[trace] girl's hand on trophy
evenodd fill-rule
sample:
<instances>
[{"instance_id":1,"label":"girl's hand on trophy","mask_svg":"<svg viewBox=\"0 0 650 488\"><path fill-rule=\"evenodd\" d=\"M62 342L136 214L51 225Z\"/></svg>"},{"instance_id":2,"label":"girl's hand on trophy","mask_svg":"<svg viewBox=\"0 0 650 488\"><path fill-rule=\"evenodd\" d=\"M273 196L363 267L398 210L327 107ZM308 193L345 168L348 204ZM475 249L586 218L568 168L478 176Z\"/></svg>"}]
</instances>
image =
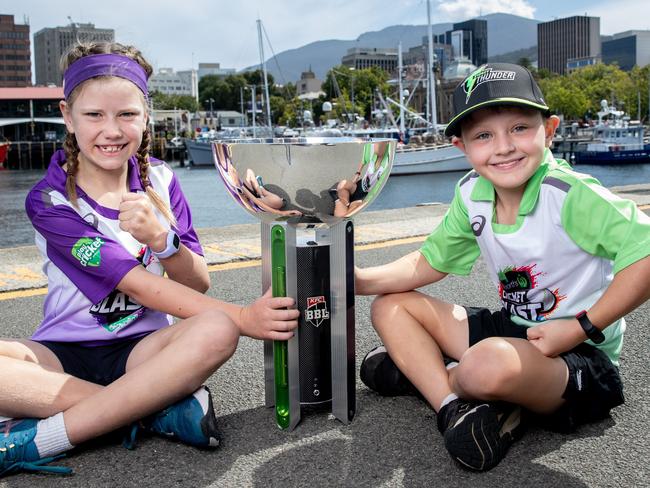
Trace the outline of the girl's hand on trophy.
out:
<instances>
[{"instance_id":1,"label":"girl's hand on trophy","mask_svg":"<svg viewBox=\"0 0 650 488\"><path fill-rule=\"evenodd\" d=\"M294 334L294 329L298 328L298 319L300 312L294 308L295 302L293 298L287 297L272 297L272 292L270 287L263 296L251 304L242 308L240 314L239 326L243 335L258 339L281 340L288 340L292 338Z\"/></svg>"}]
</instances>

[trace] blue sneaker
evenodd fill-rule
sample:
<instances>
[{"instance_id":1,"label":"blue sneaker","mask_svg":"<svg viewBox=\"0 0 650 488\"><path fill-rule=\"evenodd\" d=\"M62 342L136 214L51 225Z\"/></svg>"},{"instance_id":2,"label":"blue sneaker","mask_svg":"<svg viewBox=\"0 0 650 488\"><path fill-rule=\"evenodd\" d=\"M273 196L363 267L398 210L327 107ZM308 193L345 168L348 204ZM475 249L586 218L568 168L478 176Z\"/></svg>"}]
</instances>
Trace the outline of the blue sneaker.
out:
<instances>
[{"instance_id":1,"label":"blue sneaker","mask_svg":"<svg viewBox=\"0 0 650 488\"><path fill-rule=\"evenodd\" d=\"M123 446L128 449L135 449L137 434L141 428L148 432L168 437L199 448L215 448L219 446L220 438L216 423L217 423L210 391L207 387L203 386L191 395L155 414L139 422L132 424L123 441Z\"/></svg>"},{"instance_id":2,"label":"blue sneaker","mask_svg":"<svg viewBox=\"0 0 650 488\"><path fill-rule=\"evenodd\" d=\"M38 419L20 419L18 420L8 420L0 423L0 477L21 471L36 471L67 474L73 472L70 468L59 466L46 466L51 462L64 456L63 455L41 458L34 442Z\"/></svg>"}]
</instances>

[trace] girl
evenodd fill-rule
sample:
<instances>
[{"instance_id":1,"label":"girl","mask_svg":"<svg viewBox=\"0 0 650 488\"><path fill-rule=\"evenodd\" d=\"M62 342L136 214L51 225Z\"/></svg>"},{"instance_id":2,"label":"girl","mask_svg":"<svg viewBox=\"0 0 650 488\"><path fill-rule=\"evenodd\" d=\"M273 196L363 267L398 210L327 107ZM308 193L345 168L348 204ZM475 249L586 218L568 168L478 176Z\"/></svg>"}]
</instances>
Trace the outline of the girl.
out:
<instances>
[{"instance_id":1,"label":"girl","mask_svg":"<svg viewBox=\"0 0 650 488\"><path fill-rule=\"evenodd\" d=\"M190 212L175 175L164 163L149 158L147 80L153 70L137 49L116 44L96 43L75 46L63 61L65 99L60 105L68 132L63 151L55 154L44 178L29 193L25 207L36 231L36 243L43 255L49 289L44 306L44 319L30 340L0 340L0 415L14 417L0 424L0 475L21 470L71 471L67 468L47 466L56 456L85 441L145 418L140 425L149 431L172 436L191 445L214 448L219 440L209 391L200 385L234 353L240 334L257 338L286 340L292 336L298 312L289 298L272 298L269 292L247 307L236 306L202 295L209 288L209 275L191 219ZM170 314L185 320L172 325Z\"/></svg>"}]
</instances>

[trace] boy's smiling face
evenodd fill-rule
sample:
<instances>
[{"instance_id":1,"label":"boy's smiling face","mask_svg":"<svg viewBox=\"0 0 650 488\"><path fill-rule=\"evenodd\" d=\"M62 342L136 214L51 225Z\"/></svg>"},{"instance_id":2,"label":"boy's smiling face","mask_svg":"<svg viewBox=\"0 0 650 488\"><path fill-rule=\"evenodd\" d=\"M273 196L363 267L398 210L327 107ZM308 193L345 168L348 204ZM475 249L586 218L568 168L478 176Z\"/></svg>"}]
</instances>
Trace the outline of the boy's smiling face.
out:
<instances>
[{"instance_id":1,"label":"boy's smiling face","mask_svg":"<svg viewBox=\"0 0 650 488\"><path fill-rule=\"evenodd\" d=\"M497 193L523 194L527 182L536 171L542 162L545 149L549 147L559 122L558 118L554 116L544 119L540 111L526 108L501 106L485 108L475 111L462 123L461 137L453 137L452 143L464 153L474 169L493 184Z\"/></svg>"}]
</instances>

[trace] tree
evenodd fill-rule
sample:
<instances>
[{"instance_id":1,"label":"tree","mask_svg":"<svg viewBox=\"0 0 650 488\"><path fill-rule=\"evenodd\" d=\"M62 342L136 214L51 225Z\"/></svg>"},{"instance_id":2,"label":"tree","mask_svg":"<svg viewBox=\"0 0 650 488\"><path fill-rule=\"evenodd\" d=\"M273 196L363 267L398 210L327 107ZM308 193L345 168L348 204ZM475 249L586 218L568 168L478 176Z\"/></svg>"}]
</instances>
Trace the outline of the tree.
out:
<instances>
[{"instance_id":1,"label":"tree","mask_svg":"<svg viewBox=\"0 0 650 488\"><path fill-rule=\"evenodd\" d=\"M568 119L576 119L583 118L590 105L589 101L587 97L580 87L575 84L567 83L565 77L557 77L540 80L540 87L545 96L545 99L552 112L562 114Z\"/></svg>"},{"instance_id":2,"label":"tree","mask_svg":"<svg viewBox=\"0 0 650 488\"><path fill-rule=\"evenodd\" d=\"M153 104L154 109L163 110L171 110L176 109L187 110L191 112L194 112L199 108L195 98L190 95L173 95L165 94L155 91L150 94Z\"/></svg>"},{"instance_id":3,"label":"tree","mask_svg":"<svg viewBox=\"0 0 650 488\"><path fill-rule=\"evenodd\" d=\"M341 119L347 119L347 114L352 114L352 91L354 91L354 111L365 118L370 118L374 94L377 89L385 93L388 89L387 81L389 76L387 72L376 67L354 70L340 64L328 71L326 78L322 85L322 89L326 94L326 99L332 100L334 115ZM335 88L338 83L340 94ZM334 77L337 79L335 84Z\"/></svg>"}]
</instances>

